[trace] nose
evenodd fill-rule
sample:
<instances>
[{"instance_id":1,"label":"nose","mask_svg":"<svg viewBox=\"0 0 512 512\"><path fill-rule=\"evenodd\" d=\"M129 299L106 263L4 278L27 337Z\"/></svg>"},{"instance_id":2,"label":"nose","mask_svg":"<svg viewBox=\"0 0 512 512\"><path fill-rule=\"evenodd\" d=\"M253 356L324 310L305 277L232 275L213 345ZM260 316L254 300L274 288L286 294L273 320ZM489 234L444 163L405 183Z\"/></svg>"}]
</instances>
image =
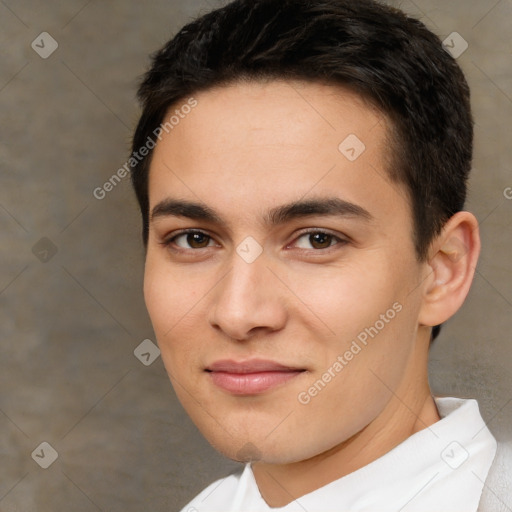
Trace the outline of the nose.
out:
<instances>
[{"instance_id":1,"label":"nose","mask_svg":"<svg viewBox=\"0 0 512 512\"><path fill-rule=\"evenodd\" d=\"M247 340L255 336L277 331L283 328L287 320L287 313L284 293L278 279L268 266L264 253L251 263L244 261L238 254L233 253L231 269L214 289L211 297L210 324L230 338L239 341Z\"/></svg>"}]
</instances>

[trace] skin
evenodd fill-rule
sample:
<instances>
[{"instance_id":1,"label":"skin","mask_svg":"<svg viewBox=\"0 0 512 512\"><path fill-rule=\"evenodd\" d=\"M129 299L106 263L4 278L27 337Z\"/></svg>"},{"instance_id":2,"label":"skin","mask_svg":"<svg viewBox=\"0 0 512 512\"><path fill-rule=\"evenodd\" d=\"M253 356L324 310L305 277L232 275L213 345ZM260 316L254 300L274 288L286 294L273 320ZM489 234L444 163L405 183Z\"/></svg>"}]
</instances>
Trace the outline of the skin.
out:
<instances>
[{"instance_id":1,"label":"skin","mask_svg":"<svg viewBox=\"0 0 512 512\"><path fill-rule=\"evenodd\" d=\"M217 450L235 460L252 461L254 474L263 498L272 507L282 506L375 460L414 433L440 420L428 383L427 364L431 326L443 322L459 308L468 292L480 246L476 219L466 211L453 216L433 244L427 262L418 261L414 248L411 209L405 187L389 181L385 170L390 161L386 118L355 94L339 87L313 83L270 81L237 83L195 94L199 105L157 143L151 164L149 184L150 211L167 199L192 201L212 209L222 221L196 219L181 215L156 214L151 218L145 270L144 295L164 363L178 397L195 424ZM306 370L284 384L257 395L235 395L215 386L205 368L218 359L244 360L258 357ZM335 197L348 201L367 211L370 216L317 214L293 218L276 225L264 221L270 210L291 202ZM372 326L397 302L403 308L305 405L297 397L319 379L365 328ZM337 148L349 134L356 134L367 149L354 161L349 161ZM250 235L264 251L250 264L235 250ZM196 229L205 234L197 239L178 234L181 229ZM318 239L310 238L310 230L319 230L335 236Z\"/></svg>"}]
</instances>

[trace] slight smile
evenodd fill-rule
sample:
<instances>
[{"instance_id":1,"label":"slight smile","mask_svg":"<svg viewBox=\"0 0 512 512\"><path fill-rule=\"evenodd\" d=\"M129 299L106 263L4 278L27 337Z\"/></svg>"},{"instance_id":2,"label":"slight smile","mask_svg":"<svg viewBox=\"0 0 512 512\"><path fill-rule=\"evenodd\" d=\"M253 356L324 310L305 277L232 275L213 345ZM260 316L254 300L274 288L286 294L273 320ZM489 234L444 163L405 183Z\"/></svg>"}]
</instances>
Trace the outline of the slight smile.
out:
<instances>
[{"instance_id":1,"label":"slight smile","mask_svg":"<svg viewBox=\"0 0 512 512\"><path fill-rule=\"evenodd\" d=\"M287 382L306 371L306 369L284 365L273 361L260 359L254 359L237 362L233 360L219 360L208 366L205 371L209 373L214 384L224 390L237 395L252 395L262 393Z\"/></svg>"}]
</instances>

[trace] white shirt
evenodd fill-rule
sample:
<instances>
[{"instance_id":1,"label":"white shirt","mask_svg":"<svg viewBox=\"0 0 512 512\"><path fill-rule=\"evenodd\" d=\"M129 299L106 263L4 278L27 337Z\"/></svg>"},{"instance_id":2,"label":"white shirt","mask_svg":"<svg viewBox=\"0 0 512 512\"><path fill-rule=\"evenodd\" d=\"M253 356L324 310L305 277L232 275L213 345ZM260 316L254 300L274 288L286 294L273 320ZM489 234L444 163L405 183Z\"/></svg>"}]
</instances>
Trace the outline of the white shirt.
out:
<instances>
[{"instance_id":1,"label":"white shirt","mask_svg":"<svg viewBox=\"0 0 512 512\"><path fill-rule=\"evenodd\" d=\"M252 471L251 464L247 463L242 471L219 480L210 485L185 507L181 512L411 512L476 512L485 481L496 453L497 443L482 419L476 399L436 398L435 400L441 419L433 425L414 434L380 458L361 468L312 492L298 498L284 507L272 508L265 502L260 493Z\"/></svg>"}]
</instances>

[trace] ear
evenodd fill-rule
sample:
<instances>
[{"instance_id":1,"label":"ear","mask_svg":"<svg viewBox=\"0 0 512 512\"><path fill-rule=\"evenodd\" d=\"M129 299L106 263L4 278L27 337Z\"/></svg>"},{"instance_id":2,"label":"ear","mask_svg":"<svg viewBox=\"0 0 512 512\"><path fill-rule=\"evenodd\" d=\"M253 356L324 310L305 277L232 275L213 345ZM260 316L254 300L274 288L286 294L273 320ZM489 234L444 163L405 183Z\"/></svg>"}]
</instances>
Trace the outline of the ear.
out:
<instances>
[{"instance_id":1,"label":"ear","mask_svg":"<svg viewBox=\"0 0 512 512\"><path fill-rule=\"evenodd\" d=\"M419 325L430 326L439 325L451 317L462 305L469 291L474 275L481 247L478 222L474 215L465 211L457 213L447 221L441 233L431 244L429 254L427 266L427 276L423 285L423 298L419 316Z\"/></svg>"}]
</instances>

